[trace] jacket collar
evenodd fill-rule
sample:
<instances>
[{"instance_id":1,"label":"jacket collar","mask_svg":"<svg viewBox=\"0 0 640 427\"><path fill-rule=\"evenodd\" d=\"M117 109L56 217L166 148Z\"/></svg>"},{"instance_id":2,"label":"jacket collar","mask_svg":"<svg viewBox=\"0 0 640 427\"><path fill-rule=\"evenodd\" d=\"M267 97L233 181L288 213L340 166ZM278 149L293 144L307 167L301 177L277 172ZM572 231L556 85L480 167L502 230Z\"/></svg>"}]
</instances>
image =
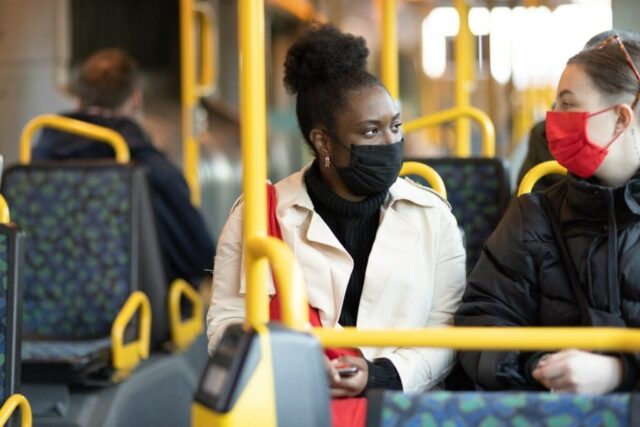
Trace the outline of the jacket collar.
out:
<instances>
[{"instance_id":1,"label":"jacket collar","mask_svg":"<svg viewBox=\"0 0 640 427\"><path fill-rule=\"evenodd\" d=\"M596 178L586 179L582 179L572 174L568 174L567 185L567 197L570 207L575 208L581 212L589 212L593 219L608 217L608 206L609 200L612 196L615 202L616 210L627 210L636 215L640 215L640 171L624 184L618 187L610 187L602 185Z\"/></svg>"},{"instance_id":2,"label":"jacket collar","mask_svg":"<svg viewBox=\"0 0 640 427\"><path fill-rule=\"evenodd\" d=\"M310 211L314 210L313 204L307 192L306 186L304 182L304 175L310 166L310 162L299 171L287 177L276 184L278 191L277 212L280 214L292 207L298 207ZM400 201L406 201L420 206L429 207L435 206L436 202L434 198L425 194L424 188L414 183L403 178L398 178L394 184L390 187L389 192L383 206L387 208Z\"/></svg>"}]
</instances>

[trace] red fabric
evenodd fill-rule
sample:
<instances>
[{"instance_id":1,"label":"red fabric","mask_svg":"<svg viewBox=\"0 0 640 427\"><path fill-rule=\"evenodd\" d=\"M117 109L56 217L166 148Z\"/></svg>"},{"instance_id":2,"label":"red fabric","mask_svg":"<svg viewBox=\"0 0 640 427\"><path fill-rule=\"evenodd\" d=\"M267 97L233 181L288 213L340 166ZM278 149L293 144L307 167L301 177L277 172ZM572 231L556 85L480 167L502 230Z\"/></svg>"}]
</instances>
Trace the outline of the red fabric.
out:
<instances>
[{"instance_id":1,"label":"red fabric","mask_svg":"<svg viewBox=\"0 0 640 427\"><path fill-rule=\"evenodd\" d=\"M332 399L332 425L335 427L365 427L367 402L366 398L341 398L339 399ZM282 240L282 236L276 213L277 198L275 188L272 184L267 184L267 191L268 235ZM344 355L361 356L357 349L345 348L326 348L325 353L329 359L334 359ZM274 276L274 284L276 289L276 293L270 301L270 320L281 320L281 307L277 290L277 284ZM317 308L309 306L309 317L311 325L317 327L322 327L319 312Z\"/></svg>"}]
</instances>

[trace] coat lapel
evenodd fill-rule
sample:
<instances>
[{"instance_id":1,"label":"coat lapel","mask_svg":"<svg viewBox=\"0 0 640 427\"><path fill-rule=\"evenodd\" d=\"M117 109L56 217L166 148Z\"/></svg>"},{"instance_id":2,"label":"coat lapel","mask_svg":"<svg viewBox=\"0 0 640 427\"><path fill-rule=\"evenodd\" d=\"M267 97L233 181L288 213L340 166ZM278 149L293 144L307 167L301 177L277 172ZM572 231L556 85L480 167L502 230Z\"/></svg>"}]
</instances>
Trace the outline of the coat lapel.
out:
<instances>
[{"instance_id":1,"label":"coat lapel","mask_svg":"<svg viewBox=\"0 0 640 427\"><path fill-rule=\"evenodd\" d=\"M375 239L368 261L363 291L358 312L367 310L367 305L373 302L384 288L397 265L411 257L420 236L420 231L391 206L384 214Z\"/></svg>"}]
</instances>

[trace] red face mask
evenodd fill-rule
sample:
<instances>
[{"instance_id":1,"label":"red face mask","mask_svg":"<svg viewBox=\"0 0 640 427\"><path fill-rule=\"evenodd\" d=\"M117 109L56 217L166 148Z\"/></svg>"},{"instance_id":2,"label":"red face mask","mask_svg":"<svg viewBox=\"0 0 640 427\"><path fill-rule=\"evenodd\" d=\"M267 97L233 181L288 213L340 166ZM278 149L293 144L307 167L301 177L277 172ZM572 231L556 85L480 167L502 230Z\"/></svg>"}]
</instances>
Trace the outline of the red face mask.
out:
<instances>
[{"instance_id":1,"label":"red face mask","mask_svg":"<svg viewBox=\"0 0 640 427\"><path fill-rule=\"evenodd\" d=\"M582 112L557 112L549 111L546 115L546 134L550 150L556 160L570 172L582 178L588 178L592 176L601 164L608 153L608 147L618 138L619 132L603 147L592 142L589 138L587 131L588 118L603 113L615 107L613 106L594 113Z\"/></svg>"}]
</instances>

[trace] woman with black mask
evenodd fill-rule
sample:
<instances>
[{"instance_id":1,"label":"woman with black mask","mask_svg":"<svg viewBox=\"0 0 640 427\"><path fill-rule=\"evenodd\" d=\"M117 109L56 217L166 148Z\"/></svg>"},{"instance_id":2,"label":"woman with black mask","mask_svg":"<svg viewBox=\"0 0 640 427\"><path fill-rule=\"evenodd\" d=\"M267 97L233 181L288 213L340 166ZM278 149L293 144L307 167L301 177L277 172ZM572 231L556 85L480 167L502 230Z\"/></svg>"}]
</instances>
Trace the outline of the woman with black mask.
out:
<instances>
[{"instance_id":1,"label":"woman with black mask","mask_svg":"<svg viewBox=\"0 0 640 427\"><path fill-rule=\"evenodd\" d=\"M402 164L403 144L400 115L395 102L378 79L366 71L367 48L363 39L342 33L330 26L314 26L288 50L284 82L290 92L296 95L296 112L302 135L316 158L311 164L275 185L277 200L275 212L283 239L293 251L302 271L310 304L323 327L355 326L361 328L415 328L450 324L461 297L465 280L465 254L456 222L448 204L433 192L398 176ZM344 355L328 362L332 396L338 398L360 396L369 388L402 389L406 391L424 391L440 382L454 363L454 351L445 349L401 348L362 348L350 355ZM242 205L240 201L232 212L218 245L211 306L208 315L209 349L214 348L226 325L243 319L245 284L241 271L242 247ZM341 378L336 368L339 364L354 367L355 375ZM273 284L269 292L276 293Z\"/></svg>"}]
</instances>

